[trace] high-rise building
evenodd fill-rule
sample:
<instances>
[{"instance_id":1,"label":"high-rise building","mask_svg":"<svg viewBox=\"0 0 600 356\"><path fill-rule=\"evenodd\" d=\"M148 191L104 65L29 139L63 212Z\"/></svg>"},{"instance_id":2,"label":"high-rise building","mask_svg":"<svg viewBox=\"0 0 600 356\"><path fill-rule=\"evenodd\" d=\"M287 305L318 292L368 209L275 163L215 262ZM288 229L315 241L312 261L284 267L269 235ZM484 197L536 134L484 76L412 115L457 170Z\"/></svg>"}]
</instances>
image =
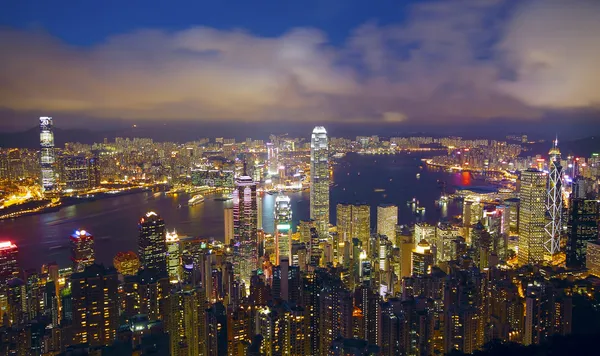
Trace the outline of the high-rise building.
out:
<instances>
[{"instance_id":1,"label":"high-rise building","mask_svg":"<svg viewBox=\"0 0 600 356\"><path fill-rule=\"evenodd\" d=\"M593 242L597 241L599 237L600 211L600 201L596 200L577 198L571 199L569 207L567 230L566 261L566 266L574 268L579 268L585 266L586 262L586 253L588 242Z\"/></svg>"},{"instance_id":2,"label":"high-rise building","mask_svg":"<svg viewBox=\"0 0 600 356\"><path fill-rule=\"evenodd\" d=\"M236 179L236 188L233 192L233 209L234 231L234 251L236 255L235 268L235 273L238 280L242 280L248 288L250 284L250 279L253 270L257 268L258 264L258 209L256 189L256 184L251 177L247 175L244 168L244 174Z\"/></svg>"},{"instance_id":3,"label":"high-rise building","mask_svg":"<svg viewBox=\"0 0 600 356\"><path fill-rule=\"evenodd\" d=\"M17 258L18 254L18 247L10 241L2 241L0 244L0 285L4 285L6 281L13 278L17 276L19 270Z\"/></svg>"},{"instance_id":4,"label":"high-rise building","mask_svg":"<svg viewBox=\"0 0 600 356\"><path fill-rule=\"evenodd\" d=\"M149 212L143 217L142 217L138 225L139 235L138 241L139 257L142 268L149 269L155 269L158 271L166 273L167 269L166 254L167 256L166 235L165 221L156 213L154 212Z\"/></svg>"},{"instance_id":5,"label":"high-rise building","mask_svg":"<svg viewBox=\"0 0 600 356\"><path fill-rule=\"evenodd\" d=\"M315 222L319 235L324 238L327 237L329 222L329 187L330 181L329 177L328 142L327 133L324 127L318 126L314 128L311 139L310 176L310 216Z\"/></svg>"},{"instance_id":6,"label":"high-rise building","mask_svg":"<svg viewBox=\"0 0 600 356\"><path fill-rule=\"evenodd\" d=\"M233 241L234 235L234 227L233 208L231 207L227 207L225 208L224 209L224 241L225 245L230 245L231 241Z\"/></svg>"},{"instance_id":7,"label":"high-rise building","mask_svg":"<svg viewBox=\"0 0 600 356\"><path fill-rule=\"evenodd\" d=\"M588 241L586 251L586 268L588 269L589 273L595 276L600 277L600 241Z\"/></svg>"},{"instance_id":8,"label":"high-rise building","mask_svg":"<svg viewBox=\"0 0 600 356\"><path fill-rule=\"evenodd\" d=\"M270 142L266 144L267 149L268 171L269 175L276 175L278 171L279 164L278 163L278 148L271 142Z\"/></svg>"},{"instance_id":9,"label":"high-rise building","mask_svg":"<svg viewBox=\"0 0 600 356\"><path fill-rule=\"evenodd\" d=\"M377 234L383 235L387 236L391 241L395 240L395 230L398 223L398 207L394 205L381 205L377 207Z\"/></svg>"},{"instance_id":10,"label":"high-rise building","mask_svg":"<svg viewBox=\"0 0 600 356\"><path fill-rule=\"evenodd\" d=\"M412 268L412 275L418 277L422 277L431 273L431 269L433 265L433 256L430 244L425 240L421 240L415 247L411 254Z\"/></svg>"},{"instance_id":11,"label":"high-rise building","mask_svg":"<svg viewBox=\"0 0 600 356\"><path fill-rule=\"evenodd\" d=\"M138 256L132 251L125 252L121 252L117 253L113 260L113 264L117 271L124 276L132 276L137 274L139 270L140 266L140 262Z\"/></svg>"},{"instance_id":12,"label":"high-rise building","mask_svg":"<svg viewBox=\"0 0 600 356\"><path fill-rule=\"evenodd\" d=\"M95 264L85 267L85 271L71 274L71 284L73 340L74 344L87 343L91 346L111 345L116 337L116 330L119 324L118 289L119 284L117 271L113 268L106 268L100 265Z\"/></svg>"},{"instance_id":13,"label":"high-rise building","mask_svg":"<svg viewBox=\"0 0 600 356\"><path fill-rule=\"evenodd\" d=\"M171 232L166 234L167 253L167 269L170 281L173 283L175 283L181 280L181 270L182 266L181 257L181 252L180 241L176 231Z\"/></svg>"},{"instance_id":14,"label":"high-rise building","mask_svg":"<svg viewBox=\"0 0 600 356\"><path fill-rule=\"evenodd\" d=\"M338 234L343 241L350 241L354 238L358 239L362 242L363 246L367 246L370 236L370 206L365 204L347 204L341 203L336 205L336 221Z\"/></svg>"},{"instance_id":15,"label":"high-rise building","mask_svg":"<svg viewBox=\"0 0 600 356\"><path fill-rule=\"evenodd\" d=\"M40 157L41 179L42 188L43 192L52 192L56 190L56 180L54 171L55 157L54 145L53 122L52 117L40 117L40 137L41 153Z\"/></svg>"},{"instance_id":16,"label":"high-rise building","mask_svg":"<svg viewBox=\"0 0 600 356\"><path fill-rule=\"evenodd\" d=\"M549 169L547 189L546 202L547 220L545 228L546 236L544 245L550 258L560 252L560 243L562 227L562 208L563 204L562 197L562 187L563 173L560 161L560 151L558 148L558 140L556 139L553 144L552 148L549 152Z\"/></svg>"},{"instance_id":17,"label":"high-rise building","mask_svg":"<svg viewBox=\"0 0 600 356\"><path fill-rule=\"evenodd\" d=\"M94 237L87 231L82 229L78 229L70 236L71 252L71 258L73 265L73 271L77 272L81 272L88 266L92 265L95 261L94 242Z\"/></svg>"},{"instance_id":18,"label":"high-rise building","mask_svg":"<svg viewBox=\"0 0 600 356\"><path fill-rule=\"evenodd\" d=\"M521 172L520 183L519 231L518 252L518 265L533 264L544 261L544 245L545 237L546 211L545 206L547 174L535 169L529 169Z\"/></svg>"},{"instance_id":19,"label":"high-rise building","mask_svg":"<svg viewBox=\"0 0 600 356\"><path fill-rule=\"evenodd\" d=\"M172 291L168 300L169 308L167 318L167 328L170 338L170 355L176 355L187 356L206 355L206 330L205 326L206 312L205 297L202 289L192 287L187 284Z\"/></svg>"},{"instance_id":20,"label":"high-rise building","mask_svg":"<svg viewBox=\"0 0 600 356\"><path fill-rule=\"evenodd\" d=\"M87 189L90 185L89 176L88 159L84 156L66 156L62 158L62 175L61 180L66 190L80 190Z\"/></svg>"},{"instance_id":21,"label":"high-rise building","mask_svg":"<svg viewBox=\"0 0 600 356\"><path fill-rule=\"evenodd\" d=\"M276 262L279 263L282 257L290 257L291 251L291 228L292 212L290 204L290 198L285 195L278 195L275 200L275 229L276 251Z\"/></svg>"}]
</instances>

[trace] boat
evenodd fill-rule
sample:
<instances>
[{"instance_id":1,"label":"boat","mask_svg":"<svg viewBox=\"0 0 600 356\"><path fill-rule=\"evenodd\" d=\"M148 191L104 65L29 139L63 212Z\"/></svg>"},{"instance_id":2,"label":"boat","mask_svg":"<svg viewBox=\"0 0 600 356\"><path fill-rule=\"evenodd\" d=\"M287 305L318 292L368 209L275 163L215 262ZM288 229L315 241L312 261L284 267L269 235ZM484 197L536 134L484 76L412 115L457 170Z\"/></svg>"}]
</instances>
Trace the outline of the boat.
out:
<instances>
[{"instance_id":1,"label":"boat","mask_svg":"<svg viewBox=\"0 0 600 356\"><path fill-rule=\"evenodd\" d=\"M202 194L198 194L189 199L188 204L190 206L191 206L204 202L205 199L203 195Z\"/></svg>"},{"instance_id":2,"label":"boat","mask_svg":"<svg viewBox=\"0 0 600 356\"><path fill-rule=\"evenodd\" d=\"M420 179L420 173L417 173L416 176L417 179Z\"/></svg>"},{"instance_id":3,"label":"boat","mask_svg":"<svg viewBox=\"0 0 600 356\"><path fill-rule=\"evenodd\" d=\"M376 188L375 190L374 188L374 192L385 192L385 189L380 188Z\"/></svg>"}]
</instances>

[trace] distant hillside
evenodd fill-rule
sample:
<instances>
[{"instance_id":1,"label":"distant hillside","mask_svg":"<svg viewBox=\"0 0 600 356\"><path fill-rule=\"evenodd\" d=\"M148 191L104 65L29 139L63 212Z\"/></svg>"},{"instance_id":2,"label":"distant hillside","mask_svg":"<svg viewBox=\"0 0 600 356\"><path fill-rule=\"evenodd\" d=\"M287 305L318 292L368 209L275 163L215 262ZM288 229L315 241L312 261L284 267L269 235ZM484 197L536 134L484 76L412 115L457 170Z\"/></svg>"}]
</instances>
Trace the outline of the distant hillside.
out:
<instances>
[{"instance_id":1,"label":"distant hillside","mask_svg":"<svg viewBox=\"0 0 600 356\"><path fill-rule=\"evenodd\" d=\"M584 157L589 157L593 153L600 153L600 136L591 136L588 137L570 141L559 141L559 147L563 157L570 155ZM540 153L542 156L546 156L553 143L549 140L542 143L537 143L530 146L531 150L522 154L528 156L533 156Z\"/></svg>"}]
</instances>

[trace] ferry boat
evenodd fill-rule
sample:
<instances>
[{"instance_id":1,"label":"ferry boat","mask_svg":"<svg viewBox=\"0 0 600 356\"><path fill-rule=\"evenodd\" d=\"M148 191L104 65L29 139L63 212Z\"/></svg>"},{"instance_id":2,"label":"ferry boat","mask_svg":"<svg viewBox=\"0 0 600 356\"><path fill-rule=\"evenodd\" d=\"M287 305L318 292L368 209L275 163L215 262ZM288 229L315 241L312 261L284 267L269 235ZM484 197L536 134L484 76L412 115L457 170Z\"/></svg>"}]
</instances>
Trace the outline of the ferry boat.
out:
<instances>
[{"instance_id":1,"label":"ferry boat","mask_svg":"<svg viewBox=\"0 0 600 356\"><path fill-rule=\"evenodd\" d=\"M417 179L421 178L420 177L420 173L417 173L416 176Z\"/></svg>"},{"instance_id":2,"label":"ferry boat","mask_svg":"<svg viewBox=\"0 0 600 356\"><path fill-rule=\"evenodd\" d=\"M203 195L202 194L198 194L189 199L188 204L190 206L191 206L204 202L205 199Z\"/></svg>"}]
</instances>

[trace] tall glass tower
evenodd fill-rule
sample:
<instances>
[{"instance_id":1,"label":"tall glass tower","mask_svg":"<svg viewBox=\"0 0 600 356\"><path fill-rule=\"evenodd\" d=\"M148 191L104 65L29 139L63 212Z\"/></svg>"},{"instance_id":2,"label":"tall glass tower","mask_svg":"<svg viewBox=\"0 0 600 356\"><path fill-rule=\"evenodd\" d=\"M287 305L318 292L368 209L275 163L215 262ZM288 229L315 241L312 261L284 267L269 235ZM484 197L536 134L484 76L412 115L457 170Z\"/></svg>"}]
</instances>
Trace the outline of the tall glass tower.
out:
<instances>
[{"instance_id":1,"label":"tall glass tower","mask_svg":"<svg viewBox=\"0 0 600 356\"><path fill-rule=\"evenodd\" d=\"M518 245L518 264L522 265L539 263L543 261L545 256L545 250L544 246L545 236L546 213L545 205L547 174L532 168L521 172L520 183L519 236Z\"/></svg>"},{"instance_id":2,"label":"tall glass tower","mask_svg":"<svg viewBox=\"0 0 600 356\"><path fill-rule=\"evenodd\" d=\"M40 117L40 138L41 154L40 158L41 174L41 183L43 192L53 192L56 188L56 184L54 170L55 157L54 146L53 121L51 117Z\"/></svg>"},{"instance_id":3,"label":"tall glass tower","mask_svg":"<svg viewBox=\"0 0 600 356\"><path fill-rule=\"evenodd\" d=\"M283 195L278 195L275 200L275 235L277 248L276 249L276 258L278 264L284 256L290 258L291 248L290 240L291 236L291 226L292 212L290 204L290 197Z\"/></svg>"},{"instance_id":4,"label":"tall glass tower","mask_svg":"<svg viewBox=\"0 0 600 356\"><path fill-rule=\"evenodd\" d=\"M145 216L141 218L138 227L139 230L138 245L139 256L141 265L144 269L152 269L159 273L163 274L167 274L167 254L166 233L165 222L159 215L154 212L148 212Z\"/></svg>"},{"instance_id":5,"label":"tall glass tower","mask_svg":"<svg viewBox=\"0 0 600 356\"><path fill-rule=\"evenodd\" d=\"M234 253L236 257L234 264L234 271L237 278L245 283L246 288L249 288L252 271L256 269L258 265L258 212L256 188L256 184L252 178L246 174L246 170L244 168L244 174L236 179L236 187L233 193L233 212L234 234Z\"/></svg>"},{"instance_id":6,"label":"tall glass tower","mask_svg":"<svg viewBox=\"0 0 600 356\"><path fill-rule=\"evenodd\" d=\"M560 151L558 148L558 140L553 141L553 146L549 152L549 170L547 192L546 202L547 222L545 228L546 236L545 247L550 258L560 251L560 242L562 226L562 189L563 171L560 162Z\"/></svg>"},{"instance_id":7,"label":"tall glass tower","mask_svg":"<svg viewBox=\"0 0 600 356\"><path fill-rule=\"evenodd\" d=\"M320 237L326 237L328 233L329 217L329 173L328 150L328 142L327 133L324 127L318 126L314 128L311 139L310 178L310 218L314 220L318 233Z\"/></svg>"}]
</instances>

